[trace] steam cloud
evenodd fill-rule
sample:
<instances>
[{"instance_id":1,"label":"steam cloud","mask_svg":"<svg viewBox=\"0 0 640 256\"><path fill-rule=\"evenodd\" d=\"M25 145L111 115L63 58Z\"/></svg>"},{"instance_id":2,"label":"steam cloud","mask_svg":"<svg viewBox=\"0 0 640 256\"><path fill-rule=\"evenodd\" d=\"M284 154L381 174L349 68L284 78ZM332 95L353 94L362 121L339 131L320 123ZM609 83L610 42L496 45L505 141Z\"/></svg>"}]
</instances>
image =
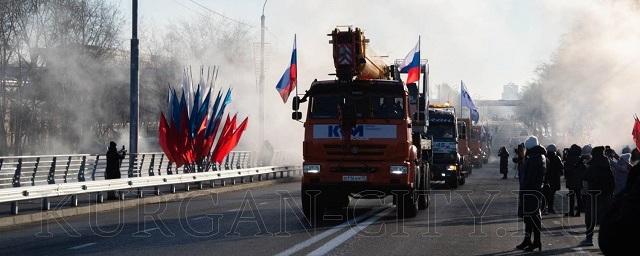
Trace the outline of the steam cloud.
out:
<instances>
[{"instance_id":1,"label":"steam cloud","mask_svg":"<svg viewBox=\"0 0 640 256\"><path fill-rule=\"evenodd\" d=\"M532 115L524 118L538 119L542 123L548 122L550 133L555 136L556 143L567 145L575 143L583 145L587 144L612 145L619 149L624 145L632 144L630 132L633 125L633 114L638 112L640 104L640 88L637 84L640 79L640 18L639 1L624 0L622 1L591 1L581 6L574 26L563 38L560 46L549 64L541 66L538 80L532 84L525 95L525 99L530 108L539 110L528 112Z\"/></svg>"}]
</instances>

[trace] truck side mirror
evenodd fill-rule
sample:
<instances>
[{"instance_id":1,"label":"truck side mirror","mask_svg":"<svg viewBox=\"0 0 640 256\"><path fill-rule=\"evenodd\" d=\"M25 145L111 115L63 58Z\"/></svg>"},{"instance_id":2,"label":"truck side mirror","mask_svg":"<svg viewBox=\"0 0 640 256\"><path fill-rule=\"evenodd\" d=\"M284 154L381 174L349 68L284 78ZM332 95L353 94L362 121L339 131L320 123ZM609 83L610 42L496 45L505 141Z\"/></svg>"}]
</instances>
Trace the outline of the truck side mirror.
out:
<instances>
[{"instance_id":1,"label":"truck side mirror","mask_svg":"<svg viewBox=\"0 0 640 256\"><path fill-rule=\"evenodd\" d=\"M298 111L294 111L292 114L292 119L298 121L302 119L302 113Z\"/></svg>"},{"instance_id":2,"label":"truck side mirror","mask_svg":"<svg viewBox=\"0 0 640 256\"><path fill-rule=\"evenodd\" d=\"M300 104L300 97L298 96L294 96L293 98L292 105L292 109L297 112L299 110Z\"/></svg>"}]
</instances>

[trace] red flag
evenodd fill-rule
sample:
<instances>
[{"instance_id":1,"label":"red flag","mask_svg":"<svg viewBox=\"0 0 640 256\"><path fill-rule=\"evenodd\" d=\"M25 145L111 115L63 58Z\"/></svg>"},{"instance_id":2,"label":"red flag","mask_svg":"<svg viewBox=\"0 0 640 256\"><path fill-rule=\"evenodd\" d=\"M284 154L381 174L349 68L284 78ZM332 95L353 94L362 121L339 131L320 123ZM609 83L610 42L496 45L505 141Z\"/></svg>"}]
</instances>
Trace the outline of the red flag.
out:
<instances>
[{"instance_id":1,"label":"red flag","mask_svg":"<svg viewBox=\"0 0 640 256\"><path fill-rule=\"evenodd\" d=\"M193 151L194 151L195 158L197 162L201 161L202 159L206 157L208 153L205 149L207 138L205 138L205 133L207 121L208 117L205 117L200 125L199 129L197 130L196 135L194 139Z\"/></svg>"},{"instance_id":2,"label":"red flag","mask_svg":"<svg viewBox=\"0 0 640 256\"><path fill-rule=\"evenodd\" d=\"M230 120L228 116L223 128L223 129L218 139L215 147L212 153L212 157L214 160L216 155L217 155L221 148L231 135L232 133L235 129L236 123L236 119L237 115L233 115L235 116Z\"/></svg>"},{"instance_id":3,"label":"red flag","mask_svg":"<svg viewBox=\"0 0 640 256\"><path fill-rule=\"evenodd\" d=\"M166 118L165 117L163 113L161 113L160 121L159 126L159 143L163 151L169 160L173 162L174 160L172 156L172 153L168 145L168 143L167 138L169 129Z\"/></svg>"},{"instance_id":4,"label":"red flag","mask_svg":"<svg viewBox=\"0 0 640 256\"><path fill-rule=\"evenodd\" d=\"M634 116L635 121L632 133L634 141L635 141L636 145L637 148L640 149L640 121L636 115L635 118Z\"/></svg>"},{"instance_id":5,"label":"red flag","mask_svg":"<svg viewBox=\"0 0 640 256\"><path fill-rule=\"evenodd\" d=\"M236 147L243 133L246 129L248 124L248 118L246 118L235 131L223 142L223 144L216 153L213 158L216 163L221 163L224 158Z\"/></svg>"}]
</instances>

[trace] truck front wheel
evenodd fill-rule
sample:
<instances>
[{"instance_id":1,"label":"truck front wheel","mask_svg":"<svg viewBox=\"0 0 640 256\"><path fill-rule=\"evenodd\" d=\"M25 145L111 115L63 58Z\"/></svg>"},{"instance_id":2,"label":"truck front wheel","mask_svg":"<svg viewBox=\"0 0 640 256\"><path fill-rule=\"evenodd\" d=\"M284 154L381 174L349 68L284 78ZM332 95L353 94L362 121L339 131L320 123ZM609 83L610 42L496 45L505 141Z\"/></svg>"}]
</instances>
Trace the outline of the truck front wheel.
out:
<instances>
[{"instance_id":1,"label":"truck front wheel","mask_svg":"<svg viewBox=\"0 0 640 256\"><path fill-rule=\"evenodd\" d=\"M303 211L304 215L313 226L318 220L320 220L323 214L324 209L321 192L318 190L306 190L304 188L301 192L301 199Z\"/></svg>"},{"instance_id":2,"label":"truck front wheel","mask_svg":"<svg viewBox=\"0 0 640 256\"><path fill-rule=\"evenodd\" d=\"M404 218L412 218L416 216L418 212L418 194L415 190L411 190L407 193L401 193L396 195L396 197L401 197L396 199L397 204L396 206L397 212L397 216Z\"/></svg>"},{"instance_id":3,"label":"truck front wheel","mask_svg":"<svg viewBox=\"0 0 640 256\"><path fill-rule=\"evenodd\" d=\"M456 176L451 176L447 178L446 183L451 189L456 189L458 186L458 177Z\"/></svg>"}]
</instances>

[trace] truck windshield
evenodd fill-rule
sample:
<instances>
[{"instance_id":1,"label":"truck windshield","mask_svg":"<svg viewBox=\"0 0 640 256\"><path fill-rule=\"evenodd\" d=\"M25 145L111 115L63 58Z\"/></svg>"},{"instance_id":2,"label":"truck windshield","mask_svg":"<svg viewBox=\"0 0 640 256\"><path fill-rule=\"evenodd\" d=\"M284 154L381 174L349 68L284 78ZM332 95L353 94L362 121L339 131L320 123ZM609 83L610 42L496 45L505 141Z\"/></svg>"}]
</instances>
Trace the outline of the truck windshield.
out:
<instances>
[{"instance_id":1,"label":"truck windshield","mask_svg":"<svg viewBox=\"0 0 640 256\"><path fill-rule=\"evenodd\" d=\"M369 118L392 119L402 119L404 116L404 102L402 96L392 96L371 95L367 96L354 96L352 99L353 106L356 118ZM311 118L328 119L337 118L340 108L344 107L345 101L344 97L340 95L315 95L311 100L309 115Z\"/></svg>"},{"instance_id":2,"label":"truck windshield","mask_svg":"<svg viewBox=\"0 0 640 256\"><path fill-rule=\"evenodd\" d=\"M432 137L435 138L454 139L455 137L455 126L452 124L432 124L434 123L430 124L427 131L427 135Z\"/></svg>"}]
</instances>

